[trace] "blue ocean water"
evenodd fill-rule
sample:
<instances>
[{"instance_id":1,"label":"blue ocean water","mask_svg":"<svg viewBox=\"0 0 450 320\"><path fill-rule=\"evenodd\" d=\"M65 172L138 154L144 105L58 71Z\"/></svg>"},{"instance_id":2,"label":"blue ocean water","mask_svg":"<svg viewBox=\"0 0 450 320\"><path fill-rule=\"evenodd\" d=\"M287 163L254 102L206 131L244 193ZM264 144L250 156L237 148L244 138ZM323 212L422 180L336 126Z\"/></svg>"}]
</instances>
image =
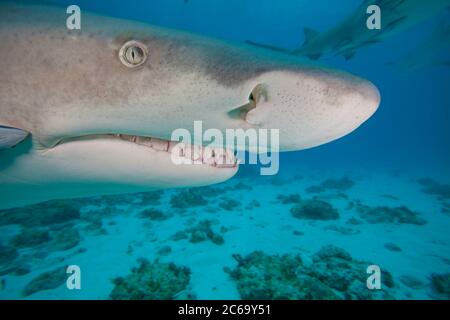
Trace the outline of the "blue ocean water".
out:
<instances>
[{"instance_id":1,"label":"blue ocean water","mask_svg":"<svg viewBox=\"0 0 450 320\"><path fill-rule=\"evenodd\" d=\"M330 143L311 149L280 154L280 174L270 177L260 176L254 166L242 166L237 176L222 184L198 189L173 189L144 194L64 200L2 212L0 216L2 253L0 257L0 297L4 299L29 299L186 298L212 299L229 298L307 299L311 298L450 299L450 239L448 232L450 225L450 69L448 65L430 64L414 70L403 70L390 62L413 53L415 49L450 12L446 10L374 45L359 49L354 58L346 62L342 56L325 56L319 63L355 74L373 82L381 92L381 104L374 116L351 134ZM334 1L208 0L95 0L39 1L64 6L76 3L84 10L122 18L138 20L239 43L249 40L290 48L299 48L304 40L303 29L327 30L346 17L360 4L361 0ZM168 273L167 292L156 292L151 287L147 297L134 295L133 286L141 288L139 273ZM391 275L384 277L382 294L365 288L366 266L376 264ZM322 273L333 272L325 267L329 259L337 264L347 254L353 257L350 270L336 269L337 274L352 274L350 280L328 275L321 278L310 270L323 268ZM81 266L81 290L69 290L65 284L66 272L57 271L69 264ZM36 229L26 223L34 214L55 215L52 210L66 213L70 218L59 217L63 224L38 220ZM276 276L286 266L296 270L295 276L282 276L278 283L263 283L264 275ZM329 291L325 296L315 295L303 277L314 280ZM159 264L172 263L190 269L180 277ZM442 53L448 63L450 51ZM293 293L285 288L290 285L295 288ZM294 255L300 255L302 262L295 260ZM140 264L140 268L132 272L132 267ZM293 256L281 258L281 253Z\"/></svg>"}]
</instances>

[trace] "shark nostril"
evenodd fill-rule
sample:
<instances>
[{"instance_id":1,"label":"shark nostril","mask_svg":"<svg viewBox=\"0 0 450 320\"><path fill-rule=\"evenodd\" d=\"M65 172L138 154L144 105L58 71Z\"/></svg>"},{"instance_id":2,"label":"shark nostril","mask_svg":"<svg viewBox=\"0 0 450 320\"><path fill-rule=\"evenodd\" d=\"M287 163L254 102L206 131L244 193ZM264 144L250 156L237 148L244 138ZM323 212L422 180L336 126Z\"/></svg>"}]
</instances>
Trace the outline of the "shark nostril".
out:
<instances>
[{"instance_id":1,"label":"shark nostril","mask_svg":"<svg viewBox=\"0 0 450 320\"><path fill-rule=\"evenodd\" d=\"M267 89L265 85L263 84L259 84L255 86L250 94L249 100L255 102L255 104L258 104L263 98L266 102L268 97L267 93Z\"/></svg>"}]
</instances>

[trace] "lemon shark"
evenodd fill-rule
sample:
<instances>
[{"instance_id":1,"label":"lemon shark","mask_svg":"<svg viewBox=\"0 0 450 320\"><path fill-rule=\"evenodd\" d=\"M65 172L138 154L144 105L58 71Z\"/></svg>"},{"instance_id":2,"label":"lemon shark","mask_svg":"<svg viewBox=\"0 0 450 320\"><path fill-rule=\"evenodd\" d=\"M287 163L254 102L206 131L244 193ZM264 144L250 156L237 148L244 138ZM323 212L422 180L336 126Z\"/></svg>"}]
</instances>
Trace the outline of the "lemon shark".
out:
<instances>
[{"instance_id":1,"label":"lemon shark","mask_svg":"<svg viewBox=\"0 0 450 320\"><path fill-rule=\"evenodd\" d=\"M304 28L304 41L301 47L293 50L273 46L251 41L247 41L249 44L271 50L297 55L303 55L308 57L313 60L317 60L324 54L329 54L342 55L347 60L351 59L356 53L358 49L372 45L380 42L392 35L402 31L436 14L450 6L450 0L434 0L430 1L416 0L364 0L356 9L353 13L329 30L322 32L309 28ZM381 29L369 29L367 26L367 21L370 15L366 11L370 5L376 5L380 8L381 16Z\"/></svg>"},{"instance_id":2,"label":"lemon shark","mask_svg":"<svg viewBox=\"0 0 450 320\"><path fill-rule=\"evenodd\" d=\"M232 164L223 165L214 159L221 147L202 148L196 153L201 165L174 165L170 154L176 142L171 140L172 131L181 127L191 130L194 121L203 121L204 128L214 128L218 130L260 128L279 129L279 151L299 150L320 145L339 138L353 131L369 118L379 106L380 96L376 87L368 81L347 73L313 65L300 59L272 53L246 45L237 45L192 34L153 26L140 22L103 16L82 11L81 30L68 30L66 8L1 3L0 11L0 208L7 208L52 199L135 192L174 187L209 185L230 179L239 170L233 153L225 152ZM181 150L180 156L189 155Z\"/></svg>"}]
</instances>

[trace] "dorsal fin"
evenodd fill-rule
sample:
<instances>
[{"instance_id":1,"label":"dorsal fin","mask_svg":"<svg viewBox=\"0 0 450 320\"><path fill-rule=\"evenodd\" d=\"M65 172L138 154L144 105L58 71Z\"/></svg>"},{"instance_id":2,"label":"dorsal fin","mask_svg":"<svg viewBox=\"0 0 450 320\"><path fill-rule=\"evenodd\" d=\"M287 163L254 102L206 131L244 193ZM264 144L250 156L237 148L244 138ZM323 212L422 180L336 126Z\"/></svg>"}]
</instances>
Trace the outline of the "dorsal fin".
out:
<instances>
[{"instance_id":1,"label":"dorsal fin","mask_svg":"<svg viewBox=\"0 0 450 320\"><path fill-rule=\"evenodd\" d=\"M303 45L306 45L308 43L319 34L319 32L310 28L306 27L305 29L304 27L304 37L305 39Z\"/></svg>"},{"instance_id":2,"label":"dorsal fin","mask_svg":"<svg viewBox=\"0 0 450 320\"><path fill-rule=\"evenodd\" d=\"M15 128L3 126L0 125L0 150L13 147L22 141L27 137L28 133L28 132Z\"/></svg>"}]
</instances>

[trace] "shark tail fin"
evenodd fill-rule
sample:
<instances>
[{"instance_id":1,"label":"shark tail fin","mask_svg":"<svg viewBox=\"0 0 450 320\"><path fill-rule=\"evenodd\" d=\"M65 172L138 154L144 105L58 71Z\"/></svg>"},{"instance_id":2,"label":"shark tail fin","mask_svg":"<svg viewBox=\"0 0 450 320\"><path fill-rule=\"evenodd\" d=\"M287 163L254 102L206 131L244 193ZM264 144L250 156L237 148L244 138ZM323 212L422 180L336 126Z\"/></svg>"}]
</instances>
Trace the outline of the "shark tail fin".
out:
<instances>
[{"instance_id":1,"label":"shark tail fin","mask_svg":"<svg viewBox=\"0 0 450 320\"><path fill-rule=\"evenodd\" d=\"M13 147L22 141L27 137L28 133L20 129L2 126L0 124L0 150L9 148Z\"/></svg>"},{"instance_id":2,"label":"shark tail fin","mask_svg":"<svg viewBox=\"0 0 450 320\"><path fill-rule=\"evenodd\" d=\"M304 29L304 37L305 39L303 45L304 46L306 45L319 34L319 32L313 29L307 27L305 28Z\"/></svg>"}]
</instances>

